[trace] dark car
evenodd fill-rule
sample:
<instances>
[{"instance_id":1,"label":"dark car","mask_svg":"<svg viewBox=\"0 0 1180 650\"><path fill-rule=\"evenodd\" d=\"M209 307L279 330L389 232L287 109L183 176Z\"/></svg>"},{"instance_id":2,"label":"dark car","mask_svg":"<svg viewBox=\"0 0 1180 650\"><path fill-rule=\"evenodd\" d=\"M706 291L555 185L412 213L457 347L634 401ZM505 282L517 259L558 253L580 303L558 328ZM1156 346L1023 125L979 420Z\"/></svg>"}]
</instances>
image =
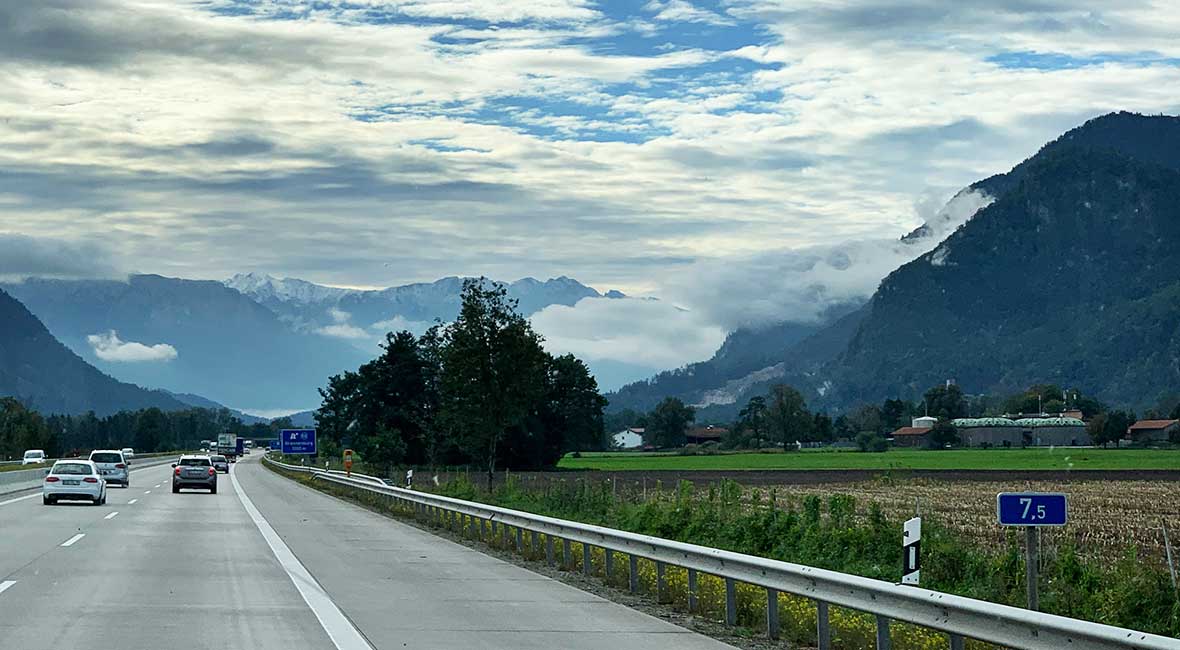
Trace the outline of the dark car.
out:
<instances>
[{"instance_id":1,"label":"dark car","mask_svg":"<svg viewBox=\"0 0 1180 650\"><path fill-rule=\"evenodd\" d=\"M177 493L182 489L190 488L195 489L208 489L212 495L217 493L217 472L209 456L187 455L179 458L178 462L173 464L174 471L172 479L172 492Z\"/></svg>"},{"instance_id":2,"label":"dark car","mask_svg":"<svg viewBox=\"0 0 1180 650\"><path fill-rule=\"evenodd\" d=\"M223 455L211 455L210 458L214 467L218 472L225 473L229 473L229 460Z\"/></svg>"}]
</instances>

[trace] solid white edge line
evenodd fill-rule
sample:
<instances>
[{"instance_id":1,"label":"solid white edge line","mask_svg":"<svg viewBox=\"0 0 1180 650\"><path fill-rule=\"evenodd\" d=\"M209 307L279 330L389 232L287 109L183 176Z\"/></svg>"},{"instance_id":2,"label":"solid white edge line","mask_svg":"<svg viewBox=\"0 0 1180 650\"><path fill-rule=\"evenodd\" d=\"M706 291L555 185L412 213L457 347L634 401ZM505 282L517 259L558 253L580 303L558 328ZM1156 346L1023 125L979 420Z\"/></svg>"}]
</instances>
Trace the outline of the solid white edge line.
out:
<instances>
[{"instance_id":1,"label":"solid white edge line","mask_svg":"<svg viewBox=\"0 0 1180 650\"><path fill-rule=\"evenodd\" d=\"M8 580L6 581L0 581L0 593L2 593L17 583L15 580Z\"/></svg>"},{"instance_id":2,"label":"solid white edge line","mask_svg":"<svg viewBox=\"0 0 1180 650\"><path fill-rule=\"evenodd\" d=\"M84 537L85 537L85 533L78 533L60 545L62 547L69 547L73 545Z\"/></svg>"},{"instance_id":3,"label":"solid white edge line","mask_svg":"<svg viewBox=\"0 0 1180 650\"><path fill-rule=\"evenodd\" d=\"M2 506L21 501L34 498L41 495L41 493L32 494L4 501L0 501L0 506Z\"/></svg>"},{"instance_id":4,"label":"solid white edge line","mask_svg":"<svg viewBox=\"0 0 1180 650\"><path fill-rule=\"evenodd\" d=\"M103 518L107 520L108 520L113 518L119 514L119 512L118 511L114 511Z\"/></svg>"},{"instance_id":5,"label":"solid white edge line","mask_svg":"<svg viewBox=\"0 0 1180 650\"><path fill-rule=\"evenodd\" d=\"M339 609L326 592L278 535L244 492L236 477L236 471L231 469L230 475L231 483L241 503L301 595L320 623L325 632L338 650L374 650L352 623Z\"/></svg>"}]
</instances>

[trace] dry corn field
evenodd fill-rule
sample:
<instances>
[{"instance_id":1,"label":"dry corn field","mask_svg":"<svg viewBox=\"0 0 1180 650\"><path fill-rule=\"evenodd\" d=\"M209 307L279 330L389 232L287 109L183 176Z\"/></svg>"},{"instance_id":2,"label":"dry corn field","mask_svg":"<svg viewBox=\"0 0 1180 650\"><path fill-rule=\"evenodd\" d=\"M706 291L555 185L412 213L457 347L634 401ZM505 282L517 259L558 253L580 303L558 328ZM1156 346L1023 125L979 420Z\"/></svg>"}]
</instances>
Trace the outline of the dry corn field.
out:
<instances>
[{"instance_id":1,"label":"dry corn field","mask_svg":"<svg viewBox=\"0 0 1180 650\"><path fill-rule=\"evenodd\" d=\"M1166 521L1174 551L1180 531L1180 483L1137 481L1075 481L1069 482L1025 481L1009 483L983 482L957 482L911 479L903 481L882 480L847 484L762 486L746 489L766 495L773 491L782 507L791 501L798 509L798 501L804 496L815 495L824 499L835 494L846 494L857 498L858 517L865 517L870 502L878 502L888 517L900 519L915 513L916 500L924 519L933 520L984 547L1001 547L1011 532L996 524L995 495L1000 491L1062 492L1068 495L1069 523L1063 529L1042 528L1042 542L1050 550L1062 539L1073 538L1081 555L1096 559L1113 559L1121 555L1130 544L1137 546L1141 556L1163 559L1165 552L1162 524Z\"/></svg>"}]
</instances>

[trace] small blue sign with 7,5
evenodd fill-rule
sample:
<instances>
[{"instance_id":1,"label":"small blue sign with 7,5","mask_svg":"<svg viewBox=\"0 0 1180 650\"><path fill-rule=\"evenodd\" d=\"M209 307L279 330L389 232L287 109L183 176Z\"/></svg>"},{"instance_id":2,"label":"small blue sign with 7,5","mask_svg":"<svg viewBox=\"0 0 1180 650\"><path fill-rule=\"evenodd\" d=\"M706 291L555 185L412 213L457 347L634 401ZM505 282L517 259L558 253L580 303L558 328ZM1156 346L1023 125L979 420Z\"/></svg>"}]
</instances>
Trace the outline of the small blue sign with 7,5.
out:
<instances>
[{"instance_id":1,"label":"small blue sign with 7,5","mask_svg":"<svg viewBox=\"0 0 1180 650\"><path fill-rule=\"evenodd\" d=\"M997 497L997 515L1000 525L1017 526L1064 526L1067 522L1067 498L1065 494L1055 493L999 493Z\"/></svg>"},{"instance_id":2,"label":"small blue sign with 7,5","mask_svg":"<svg viewBox=\"0 0 1180 650\"><path fill-rule=\"evenodd\" d=\"M306 454L313 455L317 454L316 439L316 429L285 429L280 431L280 438L281 452L284 454Z\"/></svg>"}]
</instances>

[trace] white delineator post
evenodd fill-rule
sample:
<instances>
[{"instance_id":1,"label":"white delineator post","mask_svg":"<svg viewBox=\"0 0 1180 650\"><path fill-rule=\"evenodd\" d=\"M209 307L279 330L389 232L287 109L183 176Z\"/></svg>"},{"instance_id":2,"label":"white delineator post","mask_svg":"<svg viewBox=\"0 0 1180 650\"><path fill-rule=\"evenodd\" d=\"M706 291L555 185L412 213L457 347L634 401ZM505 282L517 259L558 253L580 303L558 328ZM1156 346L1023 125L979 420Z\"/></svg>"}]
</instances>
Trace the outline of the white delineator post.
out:
<instances>
[{"instance_id":1,"label":"white delineator post","mask_svg":"<svg viewBox=\"0 0 1180 650\"><path fill-rule=\"evenodd\" d=\"M903 528L903 567L901 584L918 585L920 577L920 553L921 517L915 517L906 521Z\"/></svg>"}]
</instances>

